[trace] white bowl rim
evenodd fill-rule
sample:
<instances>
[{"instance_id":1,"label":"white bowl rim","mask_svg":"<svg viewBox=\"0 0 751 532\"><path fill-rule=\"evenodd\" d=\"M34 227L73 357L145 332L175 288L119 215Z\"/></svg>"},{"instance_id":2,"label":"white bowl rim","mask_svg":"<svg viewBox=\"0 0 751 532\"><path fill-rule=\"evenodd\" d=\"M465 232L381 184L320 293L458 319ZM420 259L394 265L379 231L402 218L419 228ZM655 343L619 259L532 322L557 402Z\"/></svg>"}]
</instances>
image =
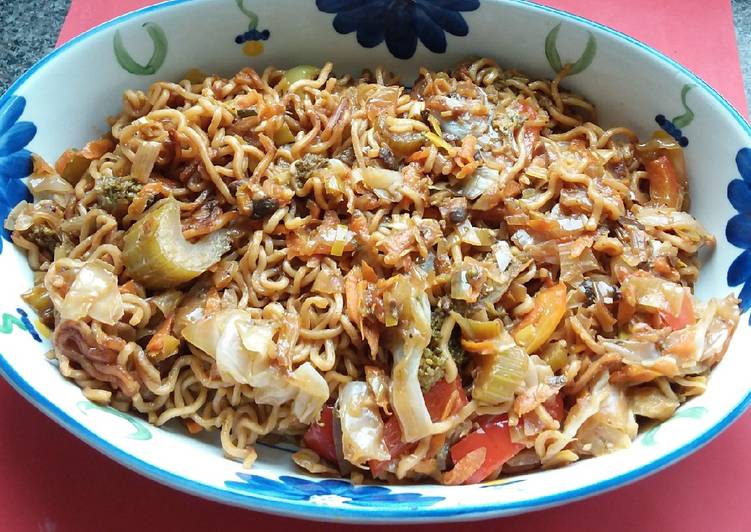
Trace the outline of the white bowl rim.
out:
<instances>
[{"instance_id":1,"label":"white bowl rim","mask_svg":"<svg viewBox=\"0 0 751 532\"><path fill-rule=\"evenodd\" d=\"M185 478L133 456L86 428L28 383L0 352L0 374L26 399L58 424L89 445L120 464L159 483L206 499L266 513L310 520L358 523L387 523L464 521L507 516L564 504L616 489L644 478L661 470L701 448L723 431L751 405L751 390L718 422L704 430L699 436L673 451L628 472L561 493L512 503L497 502L473 506L426 508L406 508L386 511L378 507L333 508L326 506L304 506L297 501L271 500L213 486ZM497 4L525 6L533 11L548 13L598 30L637 48L683 74L705 90L725 109L747 134L751 145L751 126L735 107L699 76L686 67L648 45L615 29L568 12L526 0L485 0ZM204 2L209 0L168 0L117 16L77 36L45 55L9 86L0 99L0 109L4 106L21 86L39 69L71 48L104 30L141 15L183 4Z\"/></svg>"}]
</instances>

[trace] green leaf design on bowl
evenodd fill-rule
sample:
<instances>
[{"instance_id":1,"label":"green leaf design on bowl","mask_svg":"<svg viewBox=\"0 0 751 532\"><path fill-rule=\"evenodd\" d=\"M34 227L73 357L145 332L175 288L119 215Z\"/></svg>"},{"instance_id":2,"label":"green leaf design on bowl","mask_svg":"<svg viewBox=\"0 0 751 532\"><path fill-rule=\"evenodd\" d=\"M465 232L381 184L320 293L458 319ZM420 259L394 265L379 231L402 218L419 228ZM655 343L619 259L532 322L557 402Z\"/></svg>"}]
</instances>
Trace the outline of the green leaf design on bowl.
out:
<instances>
[{"instance_id":1,"label":"green leaf design on bowl","mask_svg":"<svg viewBox=\"0 0 751 532\"><path fill-rule=\"evenodd\" d=\"M110 407L106 407L98 405L90 401L79 401L77 404L78 409L83 413L87 415L90 410L96 410L107 413L125 420L133 426L134 431L126 436L131 439L144 441L153 438L151 433L142 421L132 416Z\"/></svg>"},{"instance_id":2,"label":"green leaf design on bowl","mask_svg":"<svg viewBox=\"0 0 751 532\"><path fill-rule=\"evenodd\" d=\"M6 334L10 334L13 330L14 326L18 328L19 330L26 331L27 329L23 322L17 317L8 313L2 313L2 322L0 325L0 333Z\"/></svg>"},{"instance_id":3,"label":"green leaf design on bowl","mask_svg":"<svg viewBox=\"0 0 751 532\"><path fill-rule=\"evenodd\" d=\"M691 407L679 410L672 416L671 420L682 418L698 419L705 415L708 411L705 407L699 406ZM651 446L657 443L655 439L657 433L664 423L663 422L645 433L641 441L644 446Z\"/></svg>"},{"instance_id":4,"label":"green leaf design on bowl","mask_svg":"<svg viewBox=\"0 0 751 532\"><path fill-rule=\"evenodd\" d=\"M562 64L560 55L557 48L557 40L561 25L559 22L547 35L545 41L545 55L552 69L557 73L563 69L564 65ZM596 56L597 48L597 43L593 34L588 31L588 39L584 50L578 60L573 63L567 75L571 76L580 73L590 66Z\"/></svg>"},{"instance_id":5,"label":"green leaf design on bowl","mask_svg":"<svg viewBox=\"0 0 751 532\"><path fill-rule=\"evenodd\" d=\"M681 101L685 112L682 114L673 118L672 121L675 127L681 129L687 126L691 123L695 116L692 110L688 107L686 99L688 92L695 86L692 84L686 84L682 87L681 96Z\"/></svg>"},{"instance_id":6,"label":"green leaf design on bowl","mask_svg":"<svg viewBox=\"0 0 751 532\"><path fill-rule=\"evenodd\" d=\"M142 24L152 41L153 45L153 52L151 57L145 65L138 63L130 54L125 47L119 30L116 31L113 42L114 53L117 60L121 67L132 74L141 75L152 75L156 73L163 64L167 54L168 46L166 34L158 24L150 22Z\"/></svg>"}]
</instances>

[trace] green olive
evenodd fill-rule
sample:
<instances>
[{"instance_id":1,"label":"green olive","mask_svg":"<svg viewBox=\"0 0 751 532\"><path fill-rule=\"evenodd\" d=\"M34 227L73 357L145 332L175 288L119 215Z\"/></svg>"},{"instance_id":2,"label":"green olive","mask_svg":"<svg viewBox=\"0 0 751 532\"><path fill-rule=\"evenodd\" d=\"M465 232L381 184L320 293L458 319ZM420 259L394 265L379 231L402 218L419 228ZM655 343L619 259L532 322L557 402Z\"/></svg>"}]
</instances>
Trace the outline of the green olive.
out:
<instances>
[{"instance_id":1,"label":"green olive","mask_svg":"<svg viewBox=\"0 0 751 532\"><path fill-rule=\"evenodd\" d=\"M310 80L315 79L321 70L317 67L309 65L299 65L286 71L282 79L287 81L288 87L300 80Z\"/></svg>"}]
</instances>

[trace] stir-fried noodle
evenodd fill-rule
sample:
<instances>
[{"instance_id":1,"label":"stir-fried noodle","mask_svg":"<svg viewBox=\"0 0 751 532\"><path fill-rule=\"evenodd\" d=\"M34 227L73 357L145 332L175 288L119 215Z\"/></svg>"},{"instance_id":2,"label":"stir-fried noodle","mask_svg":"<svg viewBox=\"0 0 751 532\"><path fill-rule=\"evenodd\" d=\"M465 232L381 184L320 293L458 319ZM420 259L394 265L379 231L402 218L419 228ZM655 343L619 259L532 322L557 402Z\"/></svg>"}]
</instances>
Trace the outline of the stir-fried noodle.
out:
<instances>
[{"instance_id":1,"label":"stir-fried noodle","mask_svg":"<svg viewBox=\"0 0 751 532\"><path fill-rule=\"evenodd\" d=\"M643 422L668 419L683 401L704 391L709 371L722 358L740 313L734 296L700 303L690 291L699 273L697 250L715 241L687 211L689 197L681 147L665 134L642 143L630 129L598 127L593 104L561 88L566 68L553 80L531 80L482 58L447 72L422 71L411 89L380 68L356 78L335 76L330 65L258 72L247 67L231 78L156 82L146 91L125 91L122 114L110 120L111 132L80 149L65 151L53 168L37 157L29 185L35 201L18 205L5 223L35 273L35 286L24 297L53 332L54 354L62 374L76 382L90 400L142 413L156 426L177 419L192 433L217 429L225 454L250 466L257 456L253 445L259 438L286 437L302 444L294 461L311 472L388 480L429 478L448 484L479 482L507 473L558 465L628 447Z\"/></svg>"}]
</instances>

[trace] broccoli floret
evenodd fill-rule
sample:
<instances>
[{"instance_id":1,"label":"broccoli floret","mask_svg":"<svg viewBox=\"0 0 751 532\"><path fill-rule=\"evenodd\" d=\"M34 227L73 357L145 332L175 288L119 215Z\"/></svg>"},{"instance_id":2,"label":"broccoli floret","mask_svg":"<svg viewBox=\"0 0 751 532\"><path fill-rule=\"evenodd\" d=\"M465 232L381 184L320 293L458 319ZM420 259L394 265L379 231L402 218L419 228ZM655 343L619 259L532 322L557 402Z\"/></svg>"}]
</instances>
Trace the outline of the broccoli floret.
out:
<instances>
[{"instance_id":1,"label":"broccoli floret","mask_svg":"<svg viewBox=\"0 0 751 532\"><path fill-rule=\"evenodd\" d=\"M56 247L60 242L60 238L56 232L46 224L40 223L32 226L26 231L23 234L24 238L37 245L40 249L48 251L52 253Z\"/></svg>"},{"instance_id":2,"label":"broccoli floret","mask_svg":"<svg viewBox=\"0 0 751 532\"><path fill-rule=\"evenodd\" d=\"M296 179L298 187L301 188L304 186L312 172L318 169L325 168L329 163L328 159L319 155L308 153L294 163L294 167L296 174Z\"/></svg>"},{"instance_id":3,"label":"broccoli floret","mask_svg":"<svg viewBox=\"0 0 751 532\"><path fill-rule=\"evenodd\" d=\"M446 358L442 351L428 347L424 350L422 354L418 371L418 378L422 391L428 391L437 382L443 378L445 374L445 369Z\"/></svg>"},{"instance_id":4,"label":"broccoli floret","mask_svg":"<svg viewBox=\"0 0 751 532\"><path fill-rule=\"evenodd\" d=\"M431 314L431 340L427 348L423 351L418 372L418 379L424 392L428 390L445 375L446 354L439 347L441 330L447 314L439 308L434 308ZM462 367L466 357L464 350L461 346L459 329L455 326L448 343L448 350L457 367Z\"/></svg>"},{"instance_id":5,"label":"broccoli floret","mask_svg":"<svg viewBox=\"0 0 751 532\"><path fill-rule=\"evenodd\" d=\"M448 349L457 367L462 367L466 359L466 353L461 344L461 332L459 328L455 327L449 339L448 345Z\"/></svg>"},{"instance_id":6,"label":"broccoli floret","mask_svg":"<svg viewBox=\"0 0 751 532\"><path fill-rule=\"evenodd\" d=\"M462 366L466 358L465 352L461 345L461 333L459 327L454 327L448 342L448 349L450 354L458 367ZM447 312L439 308L434 308L431 314L431 329L432 337L430 347L437 348L440 338L441 330L445 321L448 316Z\"/></svg>"},{"instance_id":7,"label":"broccoli floret","mask_svg":"<svg viewBox=\"0 0 751 532\"><path fill-rule=\"evenodd\" d=\"M96 180L95 190L97 197L97 201L98 205L108 212L112 212L126 208L133 200L138 192L142 189L143 185L134 179L127 177L115 177L103 176Z\"/></svg>"}]
</instances>

